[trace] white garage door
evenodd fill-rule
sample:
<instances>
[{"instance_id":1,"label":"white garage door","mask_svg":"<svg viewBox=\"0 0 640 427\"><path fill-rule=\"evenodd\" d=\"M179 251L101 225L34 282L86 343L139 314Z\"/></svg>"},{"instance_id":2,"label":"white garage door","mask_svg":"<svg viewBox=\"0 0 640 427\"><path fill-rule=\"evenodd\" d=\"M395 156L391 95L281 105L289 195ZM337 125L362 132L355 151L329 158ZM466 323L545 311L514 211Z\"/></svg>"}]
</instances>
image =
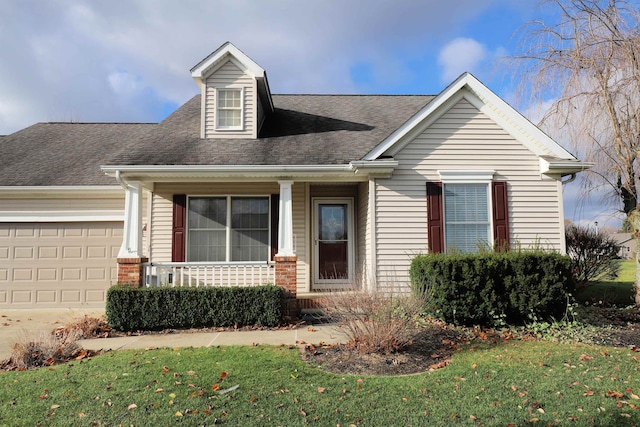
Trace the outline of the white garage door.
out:
<instances>
[{"instance_id":1,"label":"white garage door","mask_svg":"<svg viewBox=\"0 0 640 427\"><path fill-rule=\"evenodd\" d=\"M117 256L122 240L122 222L71 222L67 223L0 223L0 307L11 308L58 307L104 307L106 292L109 286L117 281Z\"/></svg>"}]
</instances>

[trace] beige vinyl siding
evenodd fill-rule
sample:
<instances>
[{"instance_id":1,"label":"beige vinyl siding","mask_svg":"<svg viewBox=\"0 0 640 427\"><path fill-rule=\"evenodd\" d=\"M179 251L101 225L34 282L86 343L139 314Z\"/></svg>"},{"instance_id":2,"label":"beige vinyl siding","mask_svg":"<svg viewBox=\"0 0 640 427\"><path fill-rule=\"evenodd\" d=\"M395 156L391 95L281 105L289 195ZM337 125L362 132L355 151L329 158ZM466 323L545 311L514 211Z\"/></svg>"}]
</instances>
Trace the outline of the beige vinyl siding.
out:
<instances>
[{"instance_id":1,"label":"beige vinyl siding","mask_svg":"<svg viewBox=\"0 0 640 427\"><path fill-rule=\"evenodd\" d=\"M256 82L255 79L246 74L231 61L228 61L205 80L206 90L206 97L204 113L205 133L205 138L257 138L256 120L257 110L256 104L257 100ZM215 115L216 111L216 88L243 88L243 130L221 130L217 131L215 127L216 119Z\"/></svg>"},{"instance_id":2,"label":"beige vinyl siding","mask_svg":"<svg viewBox=\"0 0 640 427\"><path fill-rule=\"evenodd\" d=\"M120 197L105 197L103 196L89 197L84 196L75 198L71 195L65 195L64 197L56 198L51 197L45 198L4 198L0 199L0 212L31 212L36 213L40 212L61 211L120 211L124 213L124 190Z\"/></svg>"},{"instance_id":3,"label":"beige vinyl siding","mask_svg":"<svg viewBox=\"0 0 640 427\"><path fill-rule=\"evenodd\" d=\"M151 257L151 262L171 262L173 194L181 194L205 196L228 195L248 195L267 196L279 193L280 189L277 183L226 183L162 184L156 184L152 205L152 219L153 223L151 239L152 252ZM296 183L292 186L294 249L298 257L297 268L298 289L301 293L305 288L309 262L308 258L305 226L306 222L305 215L305 188L304 183ZM277 246L277 241L271 244Z\"/></svg>"},{"instance_id":4,"label":"beige vinyl siding","mask_svg":"<svg viewBox=\"0 0 640 427\"><path fill-rule=\"evenodd\" d=\"M368 249L371 245L369 206L369 182L361 182L358 187L358 192L356 212L357 215L356 220L357 233L356 234L356 245L357 249L356 254L357 265L356 270L356 276L361 283L367 287L371 285L368 281L369 279L370 266L368 265L369 257L369 253Z\"/></svg>"},{"instance_id":5,"label":"beige vinyl siding","mask_svg":"<svg viewBox=\"0 0 640 427\"><path fill-rule=\"evenodd\" d=\"M376 180L376 219L377 273L379 282L388 284L392 282L409 284L408 271L411 258L416 254L427 252L426 180L440 181L438 170L495 170L494 179L508 181L508 195L511 241L526 247L540 243L562 251L562 235L559 225L561 216L557 181L541 179L538 157L463 98L426 129L403 147L394 157L399 163L391 179Z\"/></svg>"},{"instance_id":6,"label":"beige vinyl siding","mask_svg":"<svg viewBox=\"0 0 640 427\"><path fill-rule=\"evenodd\" d=\"M310 259L308 250L307 231L306 225L307 223L306 214L307 210L305 205L306 199L306 187L304 182L295 182L292 186L292 203L293 217L294 251L298 258L297 263L297 293L309 292L309 284L308 279L310 268L309 269Z\"/></svg>"}]
</instances>

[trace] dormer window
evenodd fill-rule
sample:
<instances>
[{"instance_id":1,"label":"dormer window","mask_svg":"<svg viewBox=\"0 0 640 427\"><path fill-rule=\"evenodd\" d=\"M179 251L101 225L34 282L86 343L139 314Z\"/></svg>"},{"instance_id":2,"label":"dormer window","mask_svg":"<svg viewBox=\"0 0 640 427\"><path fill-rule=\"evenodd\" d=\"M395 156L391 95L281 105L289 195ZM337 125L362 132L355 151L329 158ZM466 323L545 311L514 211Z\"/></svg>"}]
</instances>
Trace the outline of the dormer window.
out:
<instances>
[{"instance_id":1,"label":"dormer window","mask_svg":"<svg viewBox=\"0 0 640 427\"><path fill-rule=\"evenodd\" d=\"M243 88L218 88L216 91L216 130L241 130L243 127Z\"/></svg>"}]
</instances>

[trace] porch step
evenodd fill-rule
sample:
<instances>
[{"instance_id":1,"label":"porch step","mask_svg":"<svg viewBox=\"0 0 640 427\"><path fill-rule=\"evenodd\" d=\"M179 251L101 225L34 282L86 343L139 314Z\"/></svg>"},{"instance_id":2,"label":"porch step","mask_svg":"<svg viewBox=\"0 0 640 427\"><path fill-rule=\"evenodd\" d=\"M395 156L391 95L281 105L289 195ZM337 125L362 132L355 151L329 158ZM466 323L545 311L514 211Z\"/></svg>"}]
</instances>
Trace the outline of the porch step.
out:
<instances>
[{"instance_id":1,"label":"porch step","mask_svg":"<svg viewBox=\"0 0 640 427\"><path fill-rule=\"evenodd\" d=\"M325 313L322 309L316 308L302 308L300 315L300 319L310 324L327 323L333 323L335 320Z\"/></svg>"}]
</instances>

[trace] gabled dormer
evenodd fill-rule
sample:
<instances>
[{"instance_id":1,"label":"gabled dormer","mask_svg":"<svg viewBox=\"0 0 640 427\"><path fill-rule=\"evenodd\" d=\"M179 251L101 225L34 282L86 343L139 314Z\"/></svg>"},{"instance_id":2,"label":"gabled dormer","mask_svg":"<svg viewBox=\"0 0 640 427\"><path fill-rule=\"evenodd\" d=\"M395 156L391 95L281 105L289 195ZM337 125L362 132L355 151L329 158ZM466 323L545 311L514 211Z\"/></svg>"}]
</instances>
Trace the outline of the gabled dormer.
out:
<instances>
[{"instance_id":1,"label":"gabled dormer","mask_svg":"<svg viewBox=\"0 0 640 427\"><path fill-rule=\"evenodd\" d=\"M257 138L261 127L267 116L273 113L273 104L265 70L258 65L230 42L226 42L216 50L191 69L192 76L201 89L201 138L240 138L253 139Z\"/></svg>"}]
</instances>

